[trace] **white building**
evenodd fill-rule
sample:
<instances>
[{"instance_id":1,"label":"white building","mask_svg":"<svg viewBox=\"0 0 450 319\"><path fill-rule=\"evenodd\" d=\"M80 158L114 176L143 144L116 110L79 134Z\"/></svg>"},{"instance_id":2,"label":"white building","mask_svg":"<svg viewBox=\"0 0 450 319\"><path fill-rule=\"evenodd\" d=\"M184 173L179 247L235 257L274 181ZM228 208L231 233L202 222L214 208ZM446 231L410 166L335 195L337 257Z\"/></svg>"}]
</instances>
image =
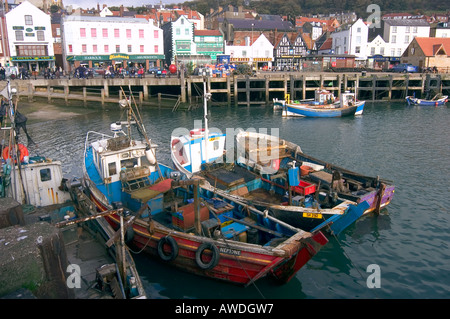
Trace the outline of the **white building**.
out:
<instances>
[{"instance_id":1,"label":"white building","mask_svg":"<svg viewBox=\"0 0 450 319\"><path fill-rule=\"evenodd\" d=\"M8 34L11 63L16 66L22 66L31 71L38 71L47 67L54 67L55 61L53 44L51 20L50 16L29 2L25 1L6 14L7 34Z\"/></svg>"},{"instance_id":2,"label":"white building","mask_svg":"<svg viewBox=\"0 0 450 319\"><path fill-rule=\"evenodd\" d=\"M235 45L231 46L227 45L225 47L225 54L230 56L231 61L236 61L246 63L253 65L257 70L264 64L268 66L268 68L272 68L272 64L274 60L273 52L274 48L273 44L268 40L264 34L260 34L258 38L251 44L251 39L249 36L245 37L244 45Z\"/></svg>"},{"instance_id":3,"label":"white building","mask_svg":"<svg viewBox=\"0 0 450 319\"><path fill-rule=\"evenodd\" d=\"M72 15L64 18L61 22L61 26L63 37L63 58L72 69L82 64L88 64L90 67L104 65L112 65L122 63L123 66L143 65L147 69L152 66L159 66L164 57L164 52L163 31L154 25L152 20L148 21L143 18L104 17L84 16L76 16Z\"/></svg>"},{"instance_id":4,"label":"white building","mask_svg":"<svg viewBox=\"0 0 450 319\"><path fill-rule=\"evenodd\" d=\"M349 24L339 27L335 32L331 33L332 43L332 50L334 50L335 54L344 54L355 55L356 59L354 60L362 62L366 60L369 54L367 49L368 45L368 27L362 19L358 19L357 21L350 25Z\"/></svg>"},{"instance_id":5,"label":"white building","mask_svg":"<svg viewBox=\"0 0 450 319\"><path fill-rule=\"evenodd\" d=\"M418 19L390 19L382 21L384 22L383 38L387 44L389 42L389 52L386 52L386 56L396 57L400 57L411 42L415 37L430 37L430 27L429 23L424 20Z\"/></svg>"}]
</instances>

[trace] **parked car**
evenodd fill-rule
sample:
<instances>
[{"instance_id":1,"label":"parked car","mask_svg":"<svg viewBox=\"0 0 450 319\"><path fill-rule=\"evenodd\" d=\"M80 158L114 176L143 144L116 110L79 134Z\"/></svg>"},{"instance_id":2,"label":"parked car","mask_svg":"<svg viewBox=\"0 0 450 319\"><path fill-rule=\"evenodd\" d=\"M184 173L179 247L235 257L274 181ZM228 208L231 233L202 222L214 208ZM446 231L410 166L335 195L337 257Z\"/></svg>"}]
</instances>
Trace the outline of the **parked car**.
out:
<instances>
[{"instance_id":1,"label":"parked car","mask_svg":"<svg viewBox=\"0 0 450 319\"><path fill-rule=\"evenodd\" d=\"M157 67L150 67L147 72L150 74L154 74L158 72L157 71L160 69Z\"/></svg>"},{"instance_id":2,"label":"parked car","mask_svg":"<svg viewBox=\"0 0 450 319\"><path fill-rule=\"evenodd\" d=\"M415 66L409 63L401 63L392 67L391 71L393 72L408 73L412 73L417 72L419 71L417 66Z\"/></svg>"}]
</instances>

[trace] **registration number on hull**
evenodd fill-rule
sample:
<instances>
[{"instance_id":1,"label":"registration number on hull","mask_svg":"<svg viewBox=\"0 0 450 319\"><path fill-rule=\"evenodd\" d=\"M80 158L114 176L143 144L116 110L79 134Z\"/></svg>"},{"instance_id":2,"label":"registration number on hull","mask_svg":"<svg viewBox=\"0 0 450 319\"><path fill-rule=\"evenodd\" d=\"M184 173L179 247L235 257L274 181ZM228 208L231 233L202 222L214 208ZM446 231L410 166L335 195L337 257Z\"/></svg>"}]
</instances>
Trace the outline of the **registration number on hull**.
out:
<instances>
[{"instance_id":1,"label":"registration number on hull","mask_svg":"<svg viewBox=\"0 0 450 319\"><path fill-rule=\"evenodd\" d=\"M303 213L303 217L308 218L313 218L322 219L322 214L318 213L305 213L307 212Z\"/></svg>"}]
</instances>

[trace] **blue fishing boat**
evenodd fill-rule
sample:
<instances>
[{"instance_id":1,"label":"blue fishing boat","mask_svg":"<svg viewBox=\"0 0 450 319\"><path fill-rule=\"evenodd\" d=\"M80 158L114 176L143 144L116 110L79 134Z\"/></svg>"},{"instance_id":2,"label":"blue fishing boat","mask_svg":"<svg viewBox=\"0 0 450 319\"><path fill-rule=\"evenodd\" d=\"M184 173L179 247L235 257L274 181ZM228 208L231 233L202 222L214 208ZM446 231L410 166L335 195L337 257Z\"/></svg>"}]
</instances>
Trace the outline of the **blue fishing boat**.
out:
<instances>
[{"instance_id":1,"label":"blue fishing boat","mask_svg":"<svg viewBox=\"0 0 450 319\"><path fill-rule=\"evenodd\" d=\"M431 99L420 99L413 96L407 96L406 99L408 105L430 106L442 106L446 104L448 100L448 96L447 95L437 94Z\"/></svg>"},{"instance_id":2,"label":"blue fishing boat","mask_svg":"<svg viewBox=\"0 0 450 319\"><path fill-rule=\"evenodd\" d=\"M282 116L287 117L291 116L310 117L316 117L331 118L349 116L362 115L365 104L365 101L356 101L355 93L348 92L342 93L338 99L334 98L334 94L326 90L315 90L315 98L312 100L296 101L287 101L283 110Z\"/></svg>"}]
</instances>

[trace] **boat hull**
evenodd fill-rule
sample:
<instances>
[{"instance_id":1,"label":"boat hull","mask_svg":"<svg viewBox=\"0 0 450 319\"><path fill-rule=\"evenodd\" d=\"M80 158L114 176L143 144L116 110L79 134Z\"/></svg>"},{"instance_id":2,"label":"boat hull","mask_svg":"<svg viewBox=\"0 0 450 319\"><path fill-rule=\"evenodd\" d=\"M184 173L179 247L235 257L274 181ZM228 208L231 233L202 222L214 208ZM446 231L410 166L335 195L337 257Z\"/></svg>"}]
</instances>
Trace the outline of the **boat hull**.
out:
<instances>
[{"instance_id":1,"label":"boat hull","mask_svg":"<svg viewBox=\"0 0 450 319\"><path fill-rule=\"evenodd\" d=\"M440 106L445 105L448 100L448 96L445 96L439 99L434 101L432 100L419 99L411 96L407 96L409 97L406 97L406 102L407 100L408 105L430 106Z\"/></svg>"},{"instance_id":2,"label":"boat hull","mask_svg":"<svg viewBox=\"0 0 450 319\"><path fill-rule=\"evenodd\" d=\"M358 101L354 106L346 107L329 107L325 106L321 107L314 107L314 105L304 104L286 104L285 108L283 111L283 116L290 116L311 117L330 118L360 115L363 113L363 109L366 101Z\"/></svg>"}]
</instances>

